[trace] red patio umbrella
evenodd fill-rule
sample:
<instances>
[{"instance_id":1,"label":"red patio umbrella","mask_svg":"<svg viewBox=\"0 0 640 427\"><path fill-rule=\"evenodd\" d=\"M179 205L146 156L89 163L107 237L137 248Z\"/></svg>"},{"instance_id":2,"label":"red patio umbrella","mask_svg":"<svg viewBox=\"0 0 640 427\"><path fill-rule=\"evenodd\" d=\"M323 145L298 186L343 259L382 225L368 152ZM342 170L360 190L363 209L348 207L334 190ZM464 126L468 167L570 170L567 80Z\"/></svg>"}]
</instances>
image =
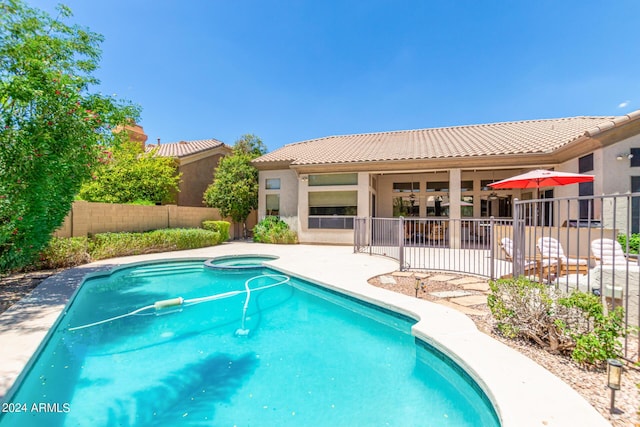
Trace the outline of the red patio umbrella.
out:
<instances>
[{"instance_id":1,"label":"red patio umbrella","mask_svg":"<svg viewBox=\"0 0 640 427\"><path fill-rule=\"evenodd\" d=\"M543 187L558 186L594 181L594 175L589 175L579 174L546 170L539 169L489 184L487 185L495 189L534 188L538 189Z\"/></svg>"},{"instance_id":2,"label":"red patio umbrella","mask_svg":"<svg viewBox=\"0 0 640 427\"><path fill-rule=\"evenodd\" d=\"M594 175L589 175L579 174L546 170L539 169L489 184L487 185L495 189L512 189L517 188L522 189L531 188L535 188L537 193L539 193L539 189L543 187L560 186L578 183L589 182L594 181ZM538 207L536 203L535 209L536 209L535 217L537 223L537 211ZM537 199L540 194L536 194Z\"/></svg>"}]
</instances>

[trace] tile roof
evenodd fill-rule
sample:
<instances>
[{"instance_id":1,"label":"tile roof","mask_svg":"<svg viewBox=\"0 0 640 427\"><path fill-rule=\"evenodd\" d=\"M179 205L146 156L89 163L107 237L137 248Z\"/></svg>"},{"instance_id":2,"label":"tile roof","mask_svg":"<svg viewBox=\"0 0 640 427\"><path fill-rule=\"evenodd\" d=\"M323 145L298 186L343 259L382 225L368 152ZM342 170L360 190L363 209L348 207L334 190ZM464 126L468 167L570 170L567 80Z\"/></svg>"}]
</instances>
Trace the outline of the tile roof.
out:
<instances>
[{"instance_id":1,"label":"tile roof","mask_svg":"<svg viewBox=\"0 0 640 427\"><path fill-rule=\"evenodd\" d=\"M163 157L175 157L179 158L184 157L212 149L225 146L224 143L215 139L208 139L204 140L183 141L167 143L162 143L158 145L149 144L145 146L145 151L148 152L154 149L158 149L157 155Z\"/></svg>"},{"instance_id":2,"label":"tile roof","mask_svg":"<svg viewBox=\"0 0 640 427\"><path fill-rule=\"evenodd\" d=\"M286 162L297 165L338 164L342 163L457 158L480 156L550 153L584 136L591 137L630 120L640 118L640 110L624 116L562 118L436 128L361 134L332 136L289 144L256 159L253 163L258 167L274 162Z\"/></svg>"}]
</instances>

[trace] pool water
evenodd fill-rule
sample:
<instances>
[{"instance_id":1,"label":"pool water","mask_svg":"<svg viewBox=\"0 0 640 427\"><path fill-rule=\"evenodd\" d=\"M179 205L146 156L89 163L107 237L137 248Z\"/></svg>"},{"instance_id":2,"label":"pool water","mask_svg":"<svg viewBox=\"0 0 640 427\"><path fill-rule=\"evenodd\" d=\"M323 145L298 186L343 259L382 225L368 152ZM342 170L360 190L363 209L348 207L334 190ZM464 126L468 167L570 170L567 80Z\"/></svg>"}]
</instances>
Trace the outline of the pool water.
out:
<instances>
[{"instance_id":1,"label":"pool water","mask_svg":"<svg viewBox=\"0 0 640 427\"><path fill-rule=\"evenodd\" d=\"M282 274L268 268L246 271L220 271L203 268L203 262L182 262L123 269L109 276L86 280L21 383L8 394L8 403L27 406L27 412L0 413L0 426L178 426L182 425L249 426L424 426L499 426L496 414L476 384L425 344L418 343L410 333L412 321L342 296L292 276L288 283L271 287ZM123 314L158 301L180 296L186 300L224 292L232 296L189 306L178 306L136 315L81 329L68 330ZM247 305L244 290L249 279L252 291ZM33 411L33 404L46 404L43 411Z\"/></svg>"},{"instance_id":2,"label":"pool water","mask_svg":"<svg viewBox=\"0 0 640 427\"><path fill-rule=\"evenodd\" d=\"M210 259L205 262L205 266L209 268L220 269L235 269L258 268L262 267L264 262L273 260L278 258L277 256L261 255L229 255L227 256L222 256Z\"/></svg>"}]
</instances>

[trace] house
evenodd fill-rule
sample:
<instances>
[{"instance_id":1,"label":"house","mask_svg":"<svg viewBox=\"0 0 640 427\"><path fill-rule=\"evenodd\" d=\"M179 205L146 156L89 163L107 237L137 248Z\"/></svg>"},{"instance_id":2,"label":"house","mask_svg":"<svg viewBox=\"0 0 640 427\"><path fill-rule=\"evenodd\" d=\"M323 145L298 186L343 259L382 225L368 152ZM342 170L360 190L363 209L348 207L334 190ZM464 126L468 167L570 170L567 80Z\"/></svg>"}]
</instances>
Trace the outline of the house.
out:
<instances>
[{"instance_id":1,"label":"house","mask_svg":"<svg viewBox=\"0 0 640 427\"><path fill-rule=\"evenodd\" d=\"M176 205L181 206L203 207L203 195L207 188L213 181L214 172L221 158L226 155L231 154L232 149L220 141L213 139L204 140L183 141L167 143L161 143L159 139L157 144L148 144L144 147L146 152L157 150L156 155L164 157L172 157L176 159L178 164L178 172L182 174L182 179L179 185L179 192L176 197Z\"/></svg>"},{"instance_id":2,"label":"house","mask_svg":"<svg viewBox=\"0 0 640 427\"><path fill-rule=\"evenodd\" d=\"M594 182L542 190L541 198L621 193L640 190L640 110L625 115L605 117L573 117L361 134L332 136L289 144L256 159L253 163L259 170L260 181L258 216L278 215L296 229L301 242L349 244L353 242L353 217L358 216L387 217L401 216L463 218L512 217L511 205L514 199L531 199L538 196L531 190L491 190L489 183L539 168L596 175ZM580 212L571 212L572 217L583 218L587 211L580 208ZM640 205L633 207L635 216L640 217Z\"/></svg>"}]
</instances>

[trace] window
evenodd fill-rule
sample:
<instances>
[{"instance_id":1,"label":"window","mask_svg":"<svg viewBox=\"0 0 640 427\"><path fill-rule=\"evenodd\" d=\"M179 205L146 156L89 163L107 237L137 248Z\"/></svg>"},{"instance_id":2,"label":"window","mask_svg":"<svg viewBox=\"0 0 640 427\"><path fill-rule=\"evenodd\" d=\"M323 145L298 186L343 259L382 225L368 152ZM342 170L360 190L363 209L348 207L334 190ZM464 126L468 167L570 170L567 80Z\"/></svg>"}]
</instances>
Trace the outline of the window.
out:
<instances>
[{"instance_id":1,"label":"window","mask_svg":"<svg viewBox=\"0 0 640 427\"><path fill-rule=\"evenodd\" d=\"M464 196L462 197L461 206L461 217L473 217L473 208L474 210L473 201L473 196Z\"/></svg>"},{"instance_id":2,"label":"window","mask_svg":"<svg viewBox=\"0 0 640 427\"><path fill-rule=\"evenodd\" d=\"M309 210L308 227L311 229L353 229L354 222L352 216L357 215L357 191L328 191L324 192L309 192Z\"/></svg>"},{"instance_id":3,"label":"window","mask_svg":"<svg viewBox=\"0 0 640 427\"><path fill-rule=\"evenodd\" d=\"M442 216L446 216L448 211L446 210L446 206L442 206L442 204L447 202L449 198L444 198L439 196L435 197L436 196L428 196L426 200L426 216L434 216L438 217Z\"/></svg>"},{"instance_id":4,"label":"window","mask_svg":"<svg viewBox=\"0 0 640 427\"><path fill-rule=\"evenodd\" d=\"M325 174L309 175L308 180L308 186L321 186L344 185L358 185L357 173L343 173L341 174Z\"/></svg>"},{"instance_id":5,"label":"window","mask_svg":"<svg viewBox=\"0 0 640 427\"><path fill-rule=\"evenodd\" d=\"M594 199L588 200L579 200L579 218L581 219L594 218ZM592 196L594 193L594 187L593 182L586 182L584 183L579 183L579 196Z\"/></svg>"},{"instance_id":6,"label":"window","mask_svg":"<svg viewBox=\"0 0 640 427\"><path fill-rule=\"evenodd\" d=\"M441 192L448 192L449 182L427 182L426 192L432 192L436 191Z\"/></svg>"},{"instance_id":7,"label":"window","mask_svg":"<svg viewBox=\"0 0 640 427\"><path fill-rule=\"evenodd\" d=\"M357 213L357 191L327 191L325 192L309 192L309 215L340 215L355 216Z\"/></svg>"},{"instance_id":8,"label":"window","mask_svg":"<svg viewBox=\"0 0 640 427\"><path fill-rule=\"evenodd\" d=\"M265 187L267 190L271 190L280 189L280 178L273 178L269 179L266 179L265 183Z\"/></svg>"},{"instance_id":9,"label":"window","mask_svg":"<svg viewBox=\"0 0 640 427\"><path fill-rule=\"evenodd\" d=\"M492 187L489 187L489 183L490 184L497 181L494 180L481 180L481 190L484 191L491 191L493 190Z\"/></svg>"},{"instance_id":10,"label":"window","mask_svg":"<svg viewBox=\"0 0 640 427\"><path fill-rule=\"evenodd\" d=\"M633 156L630 160L630 166L633 167L639 167L640 165L640 148L631 148L629 153Z\"/></svg>"},{"instance_id":11,"label":"window","mask_svg":"<svg viewBox=\"0 0 640 427\"><path fill-rule=\"evenodd\" d=\"M419 205L417 200L413 197L393 197L393 217L415 217L419 216Z\"/></svg>"},{"instance_id":12,"label":"window","mask_svg":"<svg viewBox=\"0 0 640 427\"><path fill-rule=\"evenodd\" d=\"M279 212L280 198L279 194L266 194L266 216L279 216Z\"/></svg>"},{"instance_id":13,"label":"window","mask_svg":"<svg viewBox=\"0 0 640 427\"><path fill-rule=\"evenodd\" d=\"M393 183L393 192L415 192L413 191L419 192L420 190L420 183L418 182L395 182L397 183Z\"/></svg>"},{"instance_id":14,"label":"window","mask_svg":"<svg viewBox=\"0 0 640 427\"><path fill-rule=\"evenodd\" d=\"M632 197L632 212L631 233L640 233L640 197ZM640 192L640 176L631 176L631 193Z\"/></svg>"},{"instance_id":15,"label":"window","mask_svg":"<svg viewBox=\"0 0 640 427\"><path fill-rule=\"evenodd\" d=\"M472 180L463 180L465 181L461 181L461 191L464 192L469 191L473 191L474 187L474 181Z\"/></svg>"},{"instance_id":16,"label":"window","mask_svg":"<svg viewBox=\"0 0 640 427\"><path fill-rule=\"evenodd\" d=\"M579 158L579 173L583 173L594 170L594 164L593 153Z\"/></svg>"}]
</instances>

